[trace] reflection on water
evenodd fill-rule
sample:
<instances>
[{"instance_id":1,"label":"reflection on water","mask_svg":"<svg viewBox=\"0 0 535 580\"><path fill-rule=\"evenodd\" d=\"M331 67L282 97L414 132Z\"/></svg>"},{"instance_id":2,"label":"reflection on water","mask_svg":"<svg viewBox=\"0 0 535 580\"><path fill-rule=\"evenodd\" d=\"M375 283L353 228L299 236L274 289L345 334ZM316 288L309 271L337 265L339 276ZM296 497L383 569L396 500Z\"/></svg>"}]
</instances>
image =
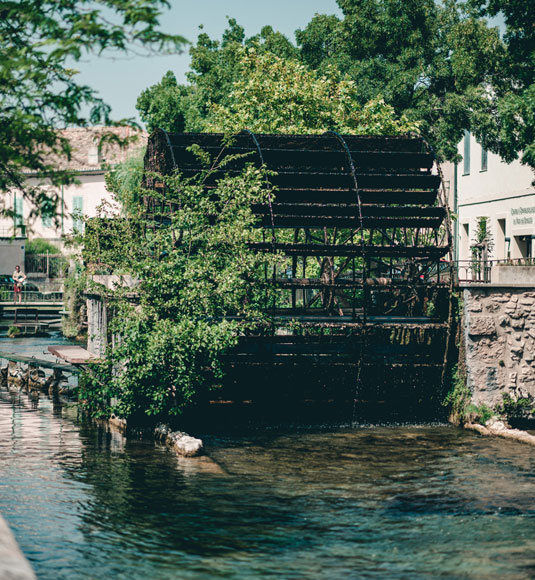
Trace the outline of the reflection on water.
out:
<instances>
[{"instance_id":1,"label":"reflection on water","mask_svg":"<svg viewBox=\"0 0 535 580\"><path fill-rule=\"evenodd\" d=\"M535 449L512 442L484 438L447 426L365 428L339 432L261 433L205 438L209 457L193 460L179 459L170 450L148 441L126 440L119 434L78 422L72 408L55 415L46 396L35 409L28 400L0 393L0 511L5 515L40 579L124 578L132 579L221 578L407 578L471 578L478 579L533 578L535 574Z\"/></svg>"}]
</instances>

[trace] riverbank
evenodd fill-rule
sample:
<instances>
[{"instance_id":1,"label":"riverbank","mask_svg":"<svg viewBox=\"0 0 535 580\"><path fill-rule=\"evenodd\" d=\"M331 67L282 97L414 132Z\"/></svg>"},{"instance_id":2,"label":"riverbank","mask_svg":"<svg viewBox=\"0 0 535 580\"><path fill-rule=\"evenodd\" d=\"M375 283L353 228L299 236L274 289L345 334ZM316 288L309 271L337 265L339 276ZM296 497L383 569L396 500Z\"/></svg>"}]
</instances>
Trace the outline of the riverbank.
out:
<instances>
[{"instance_id":1,"label":"riverbank","mask_svg":"<svg viewBox=\"0 0 535 580\"><path fill-rule=\"evenodd\" d=\"M463 426L469 430L475 431L484 436L490 436L499 437L534 446L535 446L535 436L523 430L513 429L507 426L503 421L497 420L493 420L484 425L471 423L467 423Z\"/></svg>"}]
</instances>

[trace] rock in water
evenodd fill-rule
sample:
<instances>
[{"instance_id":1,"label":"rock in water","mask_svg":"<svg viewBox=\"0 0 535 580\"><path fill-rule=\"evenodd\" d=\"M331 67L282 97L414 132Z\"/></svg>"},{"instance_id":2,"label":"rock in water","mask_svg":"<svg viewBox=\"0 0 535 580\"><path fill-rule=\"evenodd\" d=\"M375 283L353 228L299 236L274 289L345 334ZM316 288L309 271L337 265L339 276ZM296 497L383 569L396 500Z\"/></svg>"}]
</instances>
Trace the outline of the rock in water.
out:
<instances>
[{"instance_id":1,"label":"rock in water","mask_svg":"<svg viewBox=\"0 0 535 580\"><path fill-rule=\"evenodd\" d=\"M168 425L160 424L155 429L154 434L157 439L165 443L176 450L176 452L185 457L192 457L200 455L203 453L203 444L202 440L193 437L184 432L176 431L172 431Z\"/></svg>"}]
</instances>

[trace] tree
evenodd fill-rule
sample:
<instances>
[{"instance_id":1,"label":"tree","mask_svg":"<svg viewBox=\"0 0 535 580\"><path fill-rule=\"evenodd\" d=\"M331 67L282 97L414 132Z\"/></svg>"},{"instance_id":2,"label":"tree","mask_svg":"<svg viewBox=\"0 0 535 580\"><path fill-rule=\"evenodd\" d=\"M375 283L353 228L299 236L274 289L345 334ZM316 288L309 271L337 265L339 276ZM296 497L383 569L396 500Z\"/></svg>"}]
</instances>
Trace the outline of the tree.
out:
<instances>
[{"instance_id":1,"label":"tree","mask_svg":"<svg viewBox=\"0 0 535 580\"><path fill-rule=\"evenodd\" d=\"M356 97L357 89L354 82L340 77L339 73L333 68L328 68L323 75L310 70L297 60L281 58L270 52L259 53L254 47L241 49L238 67L240 72L228 95L228 105L212 104L204 126L206 130L234 134L245 128L256 132L271 133L322 133L328 130L357 134L398 134L418 130L418 124L409 122L406 117L397 118L393 108L380 99L373 100L361 107Z\"/></svg>"},{"instance_id":2,"label":"tree","mask_svg":"<svg viewBox=\"0 0 535 580\"><path fill-rule=\"evenodd\" d=\"M262 322L262 309L269 297L269 288L250 283L268 267L274 267L279 258L273 255L254 253L247 245L248 240L261 239L259 229L254 227L258 220L252 211L253 204L266 203L271 190L264 170L248 165L240 174L219 179L215 188L204 188L204 181L210 177L211 171L202 172L191 180L183 179L179 173L157 177L165 186L165 194L149 193L158 201L174 202L177 209L172 215L164 212L168 227L158 227L158 221L147 215L141 203L131 205L124 218L118 219L115 212L88 221L83 238L85 262L90 265L105 265L111 271L131 275L140 281L136 304L128 287L109 290L93 288L94 292L103 292L106 302L115 313L110 330L119 339L108 351L104 361L91 367L80 382L83 405L91 415L109 417L112 413L139 423L154 418L167 419L177 414L217 384L223 373L221 354L237 343L238 336ZM122 181L113 181L122 188ZM141 199L142 189L136 199Z\"/></svg>"},{"instance_id":3,"label":"tree","mask_svg":"<svg viewBox=\"0 0 535 580\"><path fill-rule=\"evenodd\" d=\"M137 99L136 107L140 114L141 119L145 122L148 131L151 132L158 128L171 132L181 132L185 130L187 113L184 109L188 102L191 92L190 88L182 85L178 85L175 75L170 70L164 76L160 82L144 90Z\"/></svg>"},{"instance_id":4,"label":"tree","mask_svg":"<svg viewBox=\"0 0 535 580\"><path fill-rule=\"evenodd\" d=\"M353 81L351 97L361 108L370 102L382 102L394 108L394 114L418 125L442 159L454 159L458 156L456 146L466 129L472 129L483 144L500 153L505 147L502 141L503 125L512 122L520 106L518 102L503 102L503 121L497 125L495 92L511 84L506 65L507 51L497 28L490 27L477 11L455 0L440 2L433 0L337 0L344 16L316 15L304 29L296 31L297 47L282 35L265 26L257 37L246 38L242 27L234 20L229 20L229 25L220 42L202 33L190 51L192 58L191 71L188 75L189 86L184 95L174 97L176 111L184 111L185 129L192 131L203 131L214 110L230 110L236 103L236 83L244 85L244 69L239 57L244 49L253 49L260 55L274 55L284 61L299 60L305 67L297 72L305 74L315 70L318 78L324 77L344 82Z\"/></svg>"},{"instance_id":5,"label":"tree","mask_svg":"<svg viewBox=\"0 0 535 580\"><path fill-rule=\"evenodd\" d=\"M108 51L123 52L141 48L145 53L180 50L186 41L181 36L165 34L158 29L161 9L170 6L166 0L81 0L74 1L39 0L23 0L0 2L0 47L2 54L0 61L0 192L6 192L13 188L21 190L35 205L35 212L54 215L59 200L37 187L31 189L24 179L24 171L36 172L55 186L74 182L74 176L69 171L58 169L58 158L68 158L71 150L68 141L57 132L67 126L85 126L89 124L111 124L109 108L90 87L79 83L73 65L88 53L99 54ZM10 213L9 208L4 208L4 213Z\"/></svg>"},{"instance_id":6,"label":"tree","mask_svg":"<svg viewBox=\"0 0 535 580\"><path fill-rule=\"evenodd\" d=\"M298 58L299 51L283 34L276 32L269 26L263 27L260 33L247 39L244 30L235 19L229 19L227 28L220 41L212 39L203 31L198 37L197 43L190 48L191 63L187 78L190 85L173 87L173 73L169 71L159 83L149 88L140 95L137 105L142 120L150 130L158 127L166 129L184 122L184 130L197 132L205 130L205 121L209 114L212 105L229 106L233 83L238 80L242 70L241 59L244 47L253 47L260 53L268 52L283 58Z\"/></svg>"},{"instance_id":7,"label":"tree","mask_svg":"<svg viewBox=\"0 0 535 580\"><path fill-rule=\"evenodd\" d=\"M304 29L295 32L302 60L316 70L323 71L332 66L345 73L355 82L357 100L362 104L381 95L387 104L392 105L398 115L405 114L409 120L421 120L421 129L442 158L454 159L456 155L456 146L466 128L470 128L476 118L490 123L492 109L488 88L502 81L505 50L497 29L488 27L485 21L476 15L463 11L461 3L451 0L440 3L433 0L337 0L344 17L316 15Z\"/></svg>"},{"instance_id":8,"label":"tree","mask_svg":"<svg viewBox=\"0 0 535 580\"><path fill-rule=\"evenodd\" d=\"M522 151L522 162L528 165L535 170L535 65L535 3L521 0L471 0L470 4L479 15L490 16L503 15L506 26L504 37L506 52L502 70L503 82L492 86L492 109L488 124L476 124L476 135L491 149L501 154L506 161L516 159Z\"/></svg>"}]
</instances>

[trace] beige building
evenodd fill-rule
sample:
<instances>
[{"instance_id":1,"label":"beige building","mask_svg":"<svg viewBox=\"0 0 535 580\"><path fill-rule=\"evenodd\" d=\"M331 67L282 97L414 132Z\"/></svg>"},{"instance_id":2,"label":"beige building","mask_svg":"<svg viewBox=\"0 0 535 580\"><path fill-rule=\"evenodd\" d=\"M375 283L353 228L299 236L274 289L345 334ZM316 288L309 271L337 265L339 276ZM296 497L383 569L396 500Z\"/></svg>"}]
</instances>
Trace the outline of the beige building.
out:
<instances>
[{"instance_id":1,"label":"beige building","mask_svg":"<svg viewBox=\"0 0 535 580\"><path fill-rule=\"evenodd\" d=\"M535 257L535 199L534 172L518 160L510 164L503 162L499 156L487 151L481 147L470 133L466 131L464 139L458 145L458 150L463 159L455 168L453 182L454 193L453 210L459 219L454 223L456 252L458 260L470 260L472 256L471 247L474 243L479 217L488 217L494 246L488 257L493 260L518 259Z\"/></svg>"},{"instance_id":2,"label":"beige building","mask_svg":"<svg viewBox=\"0 0 535 580\"><path fill-rule=\"evenodd\" d=\"M129 127L68 128L63 133L72 144L73 154L71 160L58 159L58 167L73 170L79 183L59 188L55 192L61 200L61 205L58 209L57 225L52 218L31 216L32 206L25 200L20 191L13 191L7 195L5 202L6 207L11 207L16 213L16 218L0 218L0 237L9 238L14 235L32 238L45 238L61 247L65 235L69 235L76 229L82 227L80 215L91 217L96 215L97 207L105 200L112 201L110 193L106 190L104 178L107 164L113 164L124 161L145 145L147 138L146 133L137 131ZM138 138L126 148L120 146L116 143L105 143L99 146L102 135L107 132L112 132L122 139L134 136ZM50 184L35 174L27 173L28 184L51 190Z\"/></svg>"}]
</instances>

